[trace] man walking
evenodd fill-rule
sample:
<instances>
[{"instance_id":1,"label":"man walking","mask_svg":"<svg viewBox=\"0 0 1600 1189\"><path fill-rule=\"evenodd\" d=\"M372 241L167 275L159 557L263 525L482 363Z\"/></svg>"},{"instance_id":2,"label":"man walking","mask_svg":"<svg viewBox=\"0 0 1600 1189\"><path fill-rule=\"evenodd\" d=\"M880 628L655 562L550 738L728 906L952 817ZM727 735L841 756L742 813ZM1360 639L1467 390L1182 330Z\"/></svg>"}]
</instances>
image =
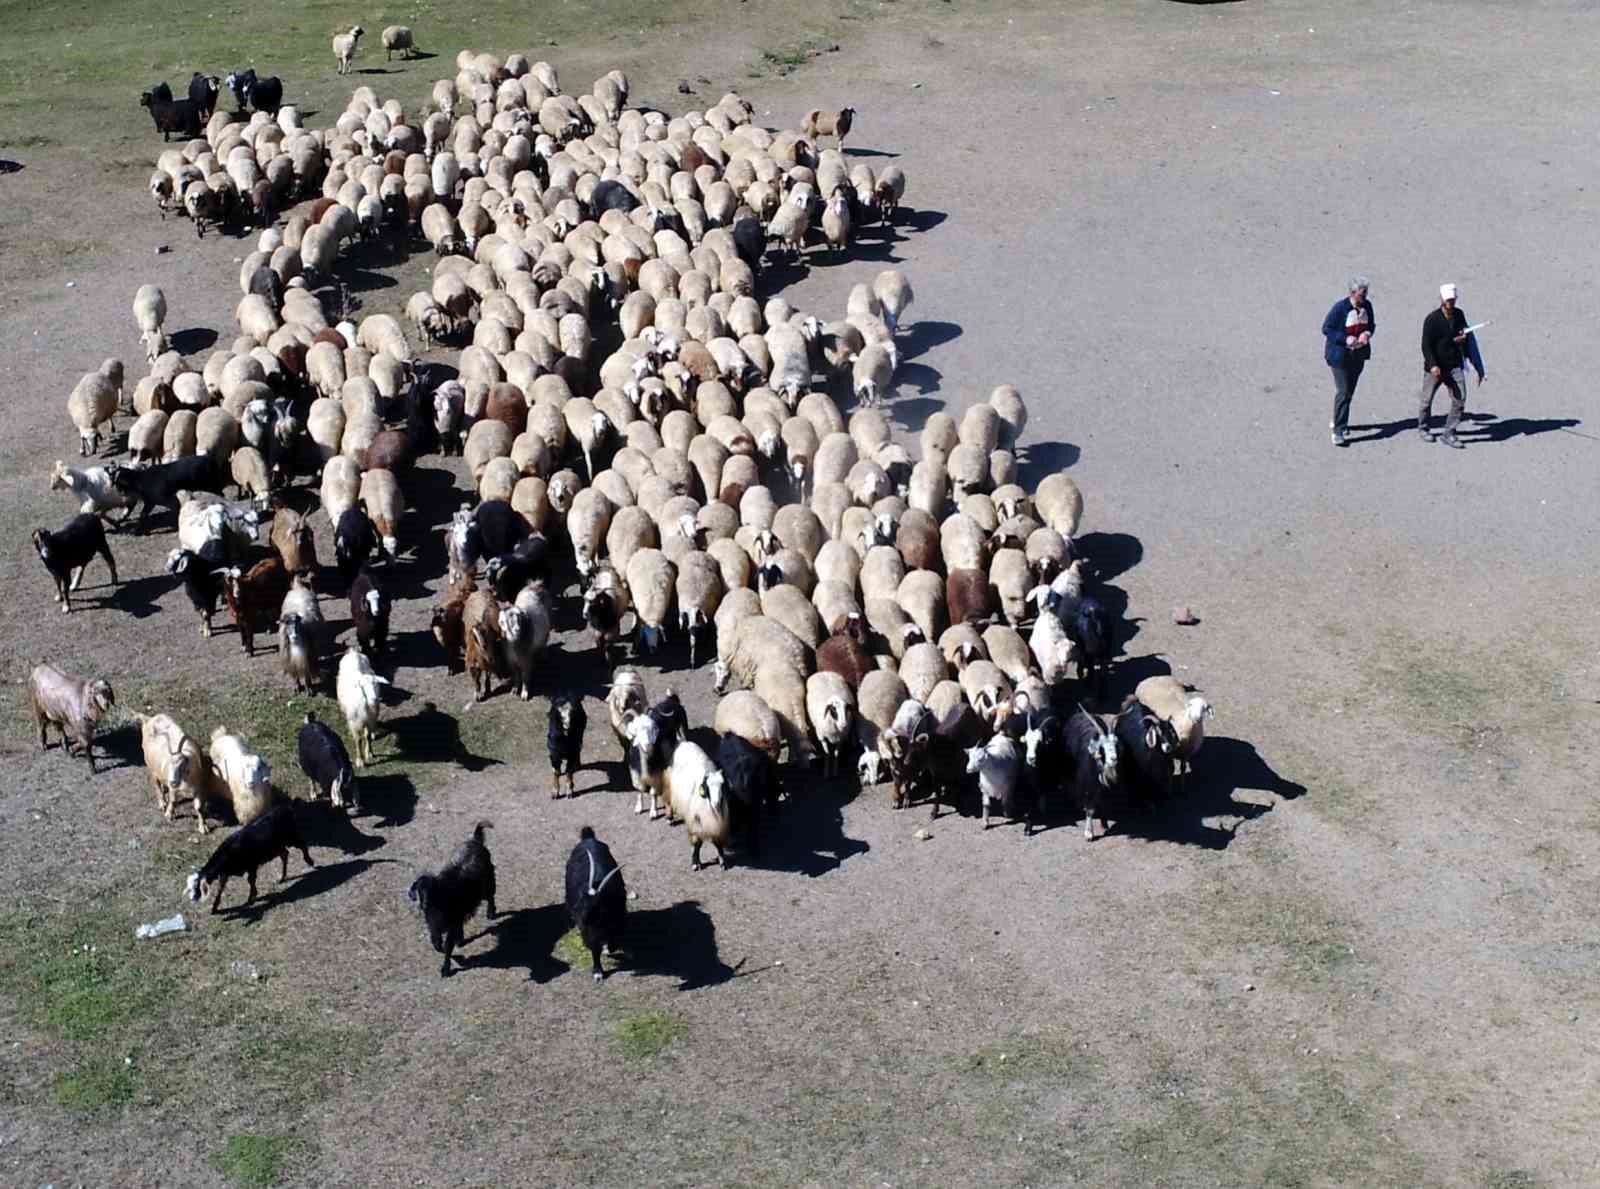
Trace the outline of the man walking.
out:
<instances>
[{"instance_id":1,"label":"man walking","mask_svg":"<svg viewBox=\"0 0 1600 1189\"><path fill-rule=\"evenodd\" d=\"M1335 388L1333 419L1330 424L1333 445L1340 447L1347 446L1348 418L1353 395L1365 364L1370 356L1370 341L1375 329L1375 316L1368 298L1368 278L1358 275L1351 278L1347 285L1348 296L1335 303L1325 318L1322 329L1325 339L1325 360L1332 372Z\"/></svg>"},{"instance_id":2,"label":"man walking","mask_svg":"<svg viewBox=\"0 0 1600 1189\"><path fill-rule=\"evenodd\" d=\"M1449 389L1451 404L1440 442L1454 449L1464 449L1455 432L1464 410L1465 388L1465 361L1471 361L1480 385L1487 377L1474 335L1468 332L1468 320L1457 304L1457 287L1450 282L1440 286L1441 305L1424 319L1421 342L1425 373L1420 399L1417 432L1422 440L1431 441L1434 437L1427 427L1434 397L1441 383Z\"/></svg>"}]
</instances>

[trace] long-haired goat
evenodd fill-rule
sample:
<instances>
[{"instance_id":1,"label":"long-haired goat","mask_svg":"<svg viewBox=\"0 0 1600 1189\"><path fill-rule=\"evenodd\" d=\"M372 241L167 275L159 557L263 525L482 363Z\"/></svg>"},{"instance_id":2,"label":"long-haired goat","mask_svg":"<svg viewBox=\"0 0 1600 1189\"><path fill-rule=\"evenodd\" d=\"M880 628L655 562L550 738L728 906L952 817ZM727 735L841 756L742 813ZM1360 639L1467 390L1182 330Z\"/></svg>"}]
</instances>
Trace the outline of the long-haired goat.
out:
<instances>
[{"instance_id":1,"label":"long-haired goat","mask_svg":"<svg viewBox=\"0 0 1600 1189\"><path fill-rule=\"evenodd\" d=\"M430 943L443 957L441 977L452 975L451 957L454 950L462 944L465 924L483 904L487 903L487 918L492 919L498 915L495 905L495 870L491 855L484 841L484 831L492 827L492 822L478 821L470 838L458 850L452 859L435 874L424 874L417 877L409 888L408 897L419 906L424 918Z\"/></svg>"},{"instance_id":2,"label":"long-haired goat","mask_svg":"<svg viewBox=\"0 0 1600 1189\"><path fill-rule=\"evenodd\" d=\"M581 829L579 841L569 856L566 867L566 905L592 959L593 980L598 983L605 977L600 955L603 948L616 954L620 947L626 926L627 892L620 868L606 845L597 839L592 828L586 825Z\"/></svg>"}]
</instances>

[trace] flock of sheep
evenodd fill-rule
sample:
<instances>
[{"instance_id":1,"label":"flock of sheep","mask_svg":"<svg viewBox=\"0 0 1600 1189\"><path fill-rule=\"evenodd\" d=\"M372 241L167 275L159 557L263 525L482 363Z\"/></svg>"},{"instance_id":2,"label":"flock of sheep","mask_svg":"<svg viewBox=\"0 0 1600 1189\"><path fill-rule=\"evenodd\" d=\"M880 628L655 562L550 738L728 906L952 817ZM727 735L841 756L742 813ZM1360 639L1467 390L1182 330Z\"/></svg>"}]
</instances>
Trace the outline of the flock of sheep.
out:
<instances>
[{"instance_id":1,"label":"flock of sheep","mask_svg":"<svg viewBox=\"0 0 1600 1189\"><path fill-rule=\"evenodd\" d=\"M1064 473L1020 483L1027 405L1009 384L956 416L933 413L909 450L887 418L912 286L893 268L853 287L840 317L828 318L756 291L774 252L847 254L861 228L895 220L906 177L844 158L854 110L809 113L800 130L767 131L737 94L676 118L628 104L629 80L616 70L571 95L548 63L463 52L420 113L359 86L331 127L306 129L277 86L257 105L228 77L241 111L207 110L200 134L162 153L149 188L157 203L202 222L263 227L240 272L239 336L196 368L169 347L165 295L147 284L132 303L150 369L128 396L117 360L84 375L67 400L86 466L56 464L50 485L71 491L81 510L61 531L33 534L65 612L89 562L102 556L117 580L104 525L174 509L178 541L168 558L209 636L220 599L253 655L256 633L277 632L281 666L298 691L323 690L331 649L322 596L348 598L354 632L332 669L332 686L354 748L311 713L296 742L313 794L355 811L382 704L394 568L419 517L407 515L410 468L427 452L462 453L477 493L444 526L450 570L432 615L441 661L468 674L474 696L551 694L548 746L555 798L581 761L587 714L582 696L553 686L540 665L565 626L569 654L591 637L611 676L603 707L643 812L683 821L696 870L703 851L757 853L780 797L781 762L837 775L850 757L862 786L892 781L894 804L956 805L975 784L985 828L993 808L1031 829L1059 809L1093 824L1169 794L1201 745L1209 704L1171 678L1149 678L1113 713L1096 713L1117 634L1075 544L1084 499ZM189 800L203 834L210 802L226 803L240 826L189 880L188 896L218 904L228 881L305 851L292 803L246 738L220 727L206 746L168 715L139 716L144 756L163 814ZM429 286L405 302L406 323L382 313L351 322L339 255L358 240L407 246L421 237L437 252ZM447 973L465 921L495 894L483 822L451 862L411 886ZM568 900L601 978L600 951L620 944L627 901L612 853L586 827L567 869ZM110 685L40 666L31 685L42 745L51 724L90 757L97 722L115 703ZM676 647L713 666L719 700L710 731L693 728L674 690L653 699L629 658ZM126 460L98 463L105 428L131 409ZM304 479L315 481L335 564L322 569ZM453 370L421 362L416 339L458 349ZM364 31L357 25L333 42L343 74ZM561 597L577 577L582 623L563 624ZM173 104L164 84L143 96L157 118ZM410 30L389 29L386 48L410 51ZM857 398L848 417L832 391Z\"/></svg>"}]
</instances>

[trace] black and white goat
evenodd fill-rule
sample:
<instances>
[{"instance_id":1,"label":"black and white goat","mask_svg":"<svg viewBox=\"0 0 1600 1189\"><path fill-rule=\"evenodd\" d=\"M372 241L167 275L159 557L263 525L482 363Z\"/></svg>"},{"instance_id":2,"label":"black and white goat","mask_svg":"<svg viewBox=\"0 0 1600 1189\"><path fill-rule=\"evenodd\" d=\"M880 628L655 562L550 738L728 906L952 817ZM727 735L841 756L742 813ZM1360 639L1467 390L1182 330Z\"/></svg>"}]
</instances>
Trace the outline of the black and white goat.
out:
<instances>
[{"instance_id":1,"label":"black and white goat","mask_svg":"<svg viewBox=\"0 0 1600 1189\"><path fill-rule=\"evenodd\" d=\"M201 633L208 638L212 635L212 618L224 588L223 572L227 565L223 540L214 538L206 541L198 551L175 549L168 554L165 564L165 572L181 577L185 593L202 622Z\"/></svg>"},{"instance_id":2,"label":"black and white goat","mask_svg":"<svg viewBox=\"0 0 1600 1189\"><path fill-rule=\"evenodd\" d=\"M575 773L582 764L581 751L587 724L587 716L581 693L563 692L552 696L547 733L547 748L553 775L552 798L562 797L561 787L562 775L566 776L569 796L575 796Z\"/></svg>"},{"instance_id":3,"label":"black and white goat","mask_svg":"<svg viewBox=\"0 0 1600 1189\"><path fill-rule=\"evenodd\" d=\"M605 844L597 839L592 828L586 825L580 830L580 840L571 853L566 865L566 904L585 946L591 952L593 978L598 984L605 976L600 954L603 948L615 955L620 949L626 926L627 894L620 867Z\"/></svg>"},{"instance_id":4,"label":"black and white goat","mask_svg":"<svg viewBox=\"0 0 1600 1189\"><path fill-rule=\"evenodd\" d=\"M441 977L451 976L451 954L463 941L465 923L486 903L488 919L498 916L495 904L495 870L490 853L484 842L484 831L492 827L489 821L478 821L472 835L458 850L451 860L435 874L422 874L412 884L408 893L410 899L418 904L426 922L427 935L434 949L442 955Z\"/></svg>"},{"instance_id":5,"label":"black and white goat","mask_svg":"<svg viewBox=\"0 0 1600 1189\"><path fill-rule=\"evenodd\" d=\"M370 570L363 565L351 583L349 596L352 621L361 650L370 657L379 655L386 648L390 630L391 600Z\"/></svg>"},{"instance_id":6,"label":"black and white goat","mask_svg":"<svg viewBox=\"0 0 1600 1189\"><path fill-rule=\"evenodd\" d=\"M231 877L244 876L248 882L248 895L244 905L252 903L257 895L256 880L258 868L276 858L281 861L280 883L286 878L289 851L299 850L308 868L314 865L289 803L280 803L232 834L219 845L205 865L188 877L185 893L192 902L198 903L208 891L214 891L210 911L216 913L227 882Z\"/></svg>"},{"instance_id":7,"label":"black and white goat","mask_svg":"<svg viewBox=\"0 0 1600 1189\"><path fill-rule=\"evenodd\" d=\"M320 721L313 712L307 712L297 736L297 750L300 767L312 784L317 796L327 796L335 807L348 807L353 812L359 812L359 797L354 770L349 754L342 740L332 728Z\"/></svg>"},{"instance_id":8,"label":"black and white goat","mask_svg":"<svg viewBox=\"0 0 1600 1189\"><path fill-rule=\"evenodd\" d=\"M1082 811L1085 840L1094 840L1093 821L1099 817L1103 831L1105 824L1104 805L1119 782L1120 747L1116 733L1100 718L1081 708L1067 720L1063 733L1063 744L1070 764L1069 791L1074 805Z\"/></svg>"},{"instance_id":9,"label":"black and white goat","mask_svg":"<svg viewBox=\"0 0 1600 1189\"><path fill-rule=\"evenodd\" d=\"M335 527L334 546L336 564L341 578L348 588L380 545L379 533L364 509L358 502L342 512Z\"/></svg>"},{"instance_id":10,"label":"black and white goat","mask_svg":"<svg viewBox=\"0 0 1600 1189\"><path fill-rule=\"evenodd\" d=\"M1134 695L1129 695L1114 722L1119 746L1119 776L1122 787L1128 792L1142 798L1165 797L1172 791L1179 744L1178 737L1172 725L1141 704Z\"/></svg>"}]
</instances>

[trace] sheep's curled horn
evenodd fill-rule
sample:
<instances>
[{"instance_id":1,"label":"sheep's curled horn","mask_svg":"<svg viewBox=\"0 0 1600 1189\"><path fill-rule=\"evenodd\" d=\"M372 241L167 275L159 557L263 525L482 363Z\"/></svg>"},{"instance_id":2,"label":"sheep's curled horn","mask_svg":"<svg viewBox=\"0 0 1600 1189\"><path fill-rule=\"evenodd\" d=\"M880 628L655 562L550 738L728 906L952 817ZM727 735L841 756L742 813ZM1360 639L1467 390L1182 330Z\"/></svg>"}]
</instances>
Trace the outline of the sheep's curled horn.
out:
<instances>
[{"instance_id":1,"label":"sheep's curled horn","mask_svg":"<svg viewBox=\"0 0 1600 1189\"><path fill-rule=\"evenodd\" d=\"M591 896L597 896L613 876L621 870L621 865L615 867L596 885L595 880L596 868L593 853L589 852L587 856L589 861L590 871L589 886L587 894Z\"/></svg>"}]
</instances>

